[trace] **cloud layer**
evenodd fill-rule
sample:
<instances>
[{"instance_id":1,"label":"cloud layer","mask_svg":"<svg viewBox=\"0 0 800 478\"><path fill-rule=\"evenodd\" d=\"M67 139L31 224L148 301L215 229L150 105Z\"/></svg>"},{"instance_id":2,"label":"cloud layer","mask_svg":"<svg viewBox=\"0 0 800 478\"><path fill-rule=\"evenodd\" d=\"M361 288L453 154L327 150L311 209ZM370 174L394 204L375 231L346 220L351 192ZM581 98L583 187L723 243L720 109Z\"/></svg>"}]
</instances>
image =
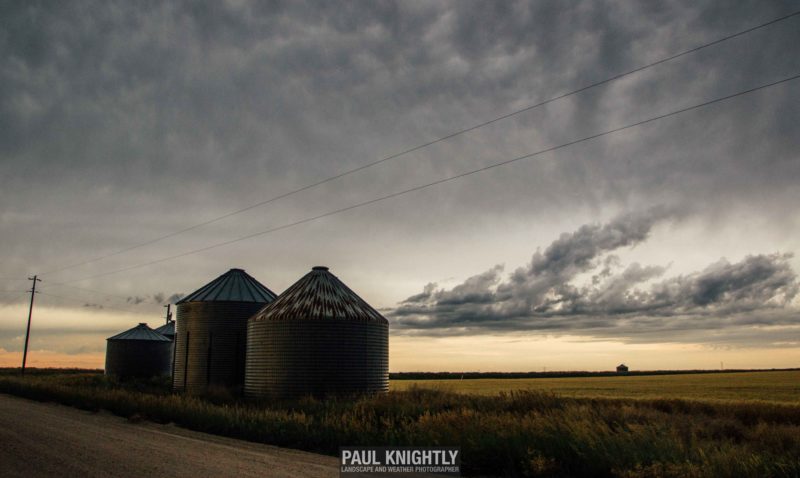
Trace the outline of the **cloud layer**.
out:
<instances>
[{"instance_id":1,"label":"cloud layer","mask_svg":"<svg viewBox=\"0 0 800 478\"><path fill-rule=\"evenodd\" d=\"M504 280L502 266L498 265L449 289L440 288L432 282L420 293L409 297L390 313L395 327L402 330L439 335L479 334L493 332L537 331L623 337L648 336L667 341L682 330L725 329L730 327L798 325L797 309L790 307L798 292L797 277L789 262L792 256L788 253L750 255L735 263L722 259L697 272L666 278L667 266L633 264L624 267L612 252L635 246L647 240L653 226L669 216L662 211L652 210L644 214L622 216L606 224L588 224L571 233L564 233L543 250L537 250L528 265L516 269Z\"/></svg>"},{"instance_id":2,"label":"cloud layer","mask_svg":"<svg viewBox=\"0 0 800 478\"><path fill-rule=\"evenodd\" d=\"M787 14L798 8L795 0L629 2L617 1L570 2L445 0L432 2L360 2L211 0L147 2L83 0L60 2L0 1L0 277L21 280L0 282L0 303L22 304L32 274L44 279L36 304L59 309L87 305L69 319L80 325L120 313L115 307L138 312L115 330L161 317L171 291L193 291L233 266L242 268L278 293L316 264L325 264L375 307L398 304L394 330L420 334L475 334L493 331L581 331L650 340L701 331L685 340L711 340L724 330L730 340L752 340L751 323L789 324L796 259L772 252L800 250L799 82L790 83L367 207L225 247L164 262L156 260L261 231L763 84L800 72L800 16L493 124L300 194L141 248L54 274L49 271L143 243L456 131ZM656 203L689 213L692 218L655 239L653 226L674 215L657 210L610 220L621 213L647 209ZM16 338L24 328L25 312L0 318L0 325ZM536 244L546 245L562 231L573 231L544 248L520 270L504 270L491 264L524 264ZM429 278L463 277L486 270L459 285L419 287ZM80 282L70 281L153 261L150 266ZM634 260L617 258L636 245L654 246ZM773 343L785 331L772 330L763 343ZM83 291L56 288L60 281L83 287Z\"/></svg>"}]
</instances>

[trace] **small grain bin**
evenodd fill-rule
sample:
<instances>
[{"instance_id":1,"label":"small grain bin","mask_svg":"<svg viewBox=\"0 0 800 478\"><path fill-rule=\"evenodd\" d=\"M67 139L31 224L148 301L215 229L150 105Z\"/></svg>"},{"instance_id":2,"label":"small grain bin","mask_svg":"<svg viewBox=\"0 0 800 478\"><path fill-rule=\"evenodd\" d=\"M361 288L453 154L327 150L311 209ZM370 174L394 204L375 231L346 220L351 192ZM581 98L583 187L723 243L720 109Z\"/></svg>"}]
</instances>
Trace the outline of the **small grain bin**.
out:
<instances>
[{"instance_id":1,"label":"small grain bin","mask_svg":"<svg viewBox=\"0 0 800 478\"><path fill-rule=\"evenodd\" d=\"M155 329L154 328L155 332L159 333L172 341L175 335L175 322L171 320L169 322Z\"/></svg>"},{"instance_id":2,"label":"small grain bin","mask_svg":"<svg viewBox=\"0 0 800 478\"><path fill-rule=\"evenodd\" d=\"M173 382L173 390L202 394L210 386L221 386L235 390L241 387L244 378L247 319L276 298L275 294L241 269L232 269L181 300L177 304Z\"/></svg>"},{"instance_id":3,"label":"small grain bin","mask_svg":"<svg viewBox=\"0 0 800 478\"><path fill-rule=\"evenodd\" d=\"M248 324L245 395L252 398L263 397L289 397L309 394L316 395L388 392L388 321L325 268L318 265L252 318Z\"/></svg>"},{"instance_id":4,"label":"small grain bin","mask_svg":"<svg viewBox=\"0 0 800 478\"><path fill-rule=\"evenodd\" d=\"M147 378L157 376L166 376L170 375L171 351L172 341L150 328L145 323L141 323L137 326L107 339L107 348L105 368L105 374L125 378Z\"/></svg>"},{"instance_id":5,"label":"small grain bin","mask_svg":"<svg viewBox=\"0 0 800 478\"><path fill-rule=\"evenodd\" d=\"M175 345L174 341L175 333L175 320L168 320L167 323L155 329L156 332L159 333L167 338L171 341L170 364L170 375L174 374L174 373Z\"/></svg>"}]
</instances>

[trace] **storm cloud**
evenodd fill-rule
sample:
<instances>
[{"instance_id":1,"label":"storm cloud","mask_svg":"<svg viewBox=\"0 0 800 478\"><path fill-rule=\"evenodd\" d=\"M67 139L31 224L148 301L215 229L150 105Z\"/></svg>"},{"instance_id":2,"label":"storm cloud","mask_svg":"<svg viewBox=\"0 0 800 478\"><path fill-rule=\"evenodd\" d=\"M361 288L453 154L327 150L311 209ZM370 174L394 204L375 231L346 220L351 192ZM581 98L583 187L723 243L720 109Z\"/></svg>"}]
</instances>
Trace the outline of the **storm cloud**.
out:
<instances>
[{"instance_id":1,"label":"storm cloud","mask_svg":"<svg viewBox=\"0 0 800 478\"><path fill-rule=\"evenodd\" d=\"M723 258L697 272L665 278L668 267L635 263L623 267L614 251L635 246L646 241L654 225L666 216L651 213L623 216L605 224L584 225L574 232L563 234L542 251L537 250L528 265L517 269L504 279L502 266L498 265L449 289L428 284L421 293L411 296L389 313L395 327L424 334L428 330L434 335L456 335L498 332L541 331L621 337L644 334L666 339L683 330L715 329L759 325L798 325L797 311L791 304L798 293L797 277L789 262L793 254L783 253L751 255L733 263Z\"/></svg>"},{"instance_id":2,"label":"storm cloud","mask_svg":"<svg viewBox=\"0 0 800 478\"><path fill-rule=\"evenodd\" d=\"M3 250L0 275L4 280L1 303L22 306L31 275L43 279L37 304L60 308L100 303L109 317L118 305L145 320L163 316L163 303L180 299L167 291L192 291L233 267L240 267L278 293L315 265L326 265L377 308L397 305L393 319L397 333L450 334L508 330L591 330L646 339L694 330L721 330L733 323L788 323L798 259L775 251L800 251L799 81L790 82L385 201L213 249L208 247L507 160L800 73L800 15L615 81L490 124L342 178L201 227L193 226L413 147L788 14L799 7L792 0L629 2L450 1L414 2L107 1L28 1L0 2L0 234ZM25 313L7 313L0 321L20 331ZM654 239L658 225L675 219L678 210L683 221ZM632 261L623 252L653 246ZM456 285L436 278L475 276ZM514 271L493 264L527 264Z\"/></svg>"},{"instance_id":3,"label":"storm cloud","mask_svg":"<svg viewBox=\"0 0 800 478\"><path fill-rule=\"evenodd\" d=\"M0 46L0 221L9 250L6 272L15 276L70 263L147 240L488 119L787 13L793 2L743 2L735 8L714 2L548 4L539 2L375 2L341 5L318 2L158 2L145 9L135 2L7 2L2 8ZM606 139L400 201L400 207L387 206L338 219L331 227L342 233L368 223L391 239L396 227L422 228L442 236L479 218L526 217L600 207L625 210L630 204L691 203L719 216L733 202L747 207L796 200L798 134L791 134L800 117L790 98L794 90L788 85L681 120ZM785 46L800 44L796 20L789 20L639 75L510 119L340 181L256 215L252 214L161 247L59 274L58 279L73 279L236 236L525 153L675 108L774 80L800 70L800 57ZM303 248L325 247L312 231L299 235ZM217 268L239 259L221 255ZM305 251L295 250L285 261L301 259ZM63 239L56 244L43 238L56 234ZM702 135L692 124L704 124Z\"/></svg>"}]
</instances>

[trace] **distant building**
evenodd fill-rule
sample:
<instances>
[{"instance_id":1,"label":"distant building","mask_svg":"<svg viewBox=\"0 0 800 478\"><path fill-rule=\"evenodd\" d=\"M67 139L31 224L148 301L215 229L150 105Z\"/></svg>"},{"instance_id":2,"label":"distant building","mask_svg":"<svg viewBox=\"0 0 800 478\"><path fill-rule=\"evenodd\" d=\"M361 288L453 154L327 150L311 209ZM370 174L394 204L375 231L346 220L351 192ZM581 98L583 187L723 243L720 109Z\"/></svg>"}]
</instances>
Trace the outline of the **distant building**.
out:
<instances>
[{"instance_id":1,"label":"distant building","mask_svg":"<svg viewBox=\"0 0 800 478\"><path fill-rule=\"evenodd\" d=\"M629 370L628 366L625 365L625 364L621 364L616 367L616 372L619 374L627 374Z\"/></svg>"}]
</instances>

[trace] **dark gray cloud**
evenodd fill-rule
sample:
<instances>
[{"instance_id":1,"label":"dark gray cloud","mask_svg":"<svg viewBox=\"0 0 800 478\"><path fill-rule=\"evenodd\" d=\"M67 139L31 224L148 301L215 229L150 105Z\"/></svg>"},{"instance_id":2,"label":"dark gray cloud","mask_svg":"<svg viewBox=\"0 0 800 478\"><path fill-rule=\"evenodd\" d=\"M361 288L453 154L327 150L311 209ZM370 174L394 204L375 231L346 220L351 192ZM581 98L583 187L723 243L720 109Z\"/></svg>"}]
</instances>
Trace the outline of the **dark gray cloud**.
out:
<instances>
[{"instance_id":1,"label":"dark gray cloud","mask_svg":"<svg viewBox=\"0 0 800 478\"><path fill-rule=\"evenodd\" d=\"M661 266L644 266L635 262L623 268L613 251L635 246L645 241L654 225L668 216L661 212L624 216L603 225L584 225L574 232L563 234L543 251L537 250L529 264L516 270L503 281L502 266L496 266L449 289L437 288L436 284L428 284L422 293L410 297L388 314L393 320L394 328L417 334L454 335L530 331L582 334L628 338L653 337L666 341L689 331L742 328L760 326L800 325L792 302L799 290L796 274L789 262L791 254L750 255L735 263L722 259L697 272L662 279L668 268ZM693 341L704 341L699 336L692 336Z\"/></svg>"},{"instance_id":2,"label":"dark gray cloud","mask_svg":"<svg viewBox=\"0 0 800 478\"><path fill-rule=\"evenodd\" d=\"M696 2L507 2L479 1L331 3L325 2L85 2L5 2L0 5L0 224L4 250L2 276L19 277L115 251L160 236L499 115L796 10L794 1ZM457 244L477 227L501 244L506 224L538 226L558 218L608 216L661 203L688 210L707 224L736 224L744 212L763 219L777 250L797 231L796 213L784 213L800 201L797 85L788 84L758 94L578 146L390 202L229 248L81 284L136 299L154 290L192 290L238 262L279 291L315 261L345 264L353 275L383 275L386 282L411 283L413 274L445 278L456 271L433 269L437 252L420 244ZM800 19L794 19L609 85L493 125L297 197L155 245L44 278L52 283L92 275L215 243L536 150L800 72ZM574 257L560 257L556 245L536 261L549 271L534 282L525 274L503 281L497 269L454 291L447 300L489 300L480 289L495 280L495 294L550 287L571 274L592 271L612 298L625 284L608 285L615 264L595 268L595 254L626 245L606 236L593 250L577 248ZM562 285L557 303L539 302L547 311L576 303L568 297L581 292ZM379 293L382 305L396 301L388 285ZM655 269L629 270L630 281ZM472 253L476 259L494 254L489 248ZM637 231L622 231L635 243Z\"/></svg>"},{"instance_id":3,"label":"dark gray cloud","mask_svg":"<svg viewBox=\"0 0 800 478\"><path fill-rule=\"evenodd\" d=\"M186 295L182 293L175 293L168 295L162 292L158 292L148 296L130 296L126 298L126 303L133 305L146 304L160 304L175 303Z\"/></svg>"},{"instance_id":4,"label":"dark gray cloud","mask_svg":"<svg viewBox=\"0 0 800 478\"><path fill-rule=\"evenodd\" d=\"M135 296L131 296L133 297L128 297L126 300L127 303L135 305L138 305L145 302L147 299L143 297Z\"/></svg>"}]
</instances>

